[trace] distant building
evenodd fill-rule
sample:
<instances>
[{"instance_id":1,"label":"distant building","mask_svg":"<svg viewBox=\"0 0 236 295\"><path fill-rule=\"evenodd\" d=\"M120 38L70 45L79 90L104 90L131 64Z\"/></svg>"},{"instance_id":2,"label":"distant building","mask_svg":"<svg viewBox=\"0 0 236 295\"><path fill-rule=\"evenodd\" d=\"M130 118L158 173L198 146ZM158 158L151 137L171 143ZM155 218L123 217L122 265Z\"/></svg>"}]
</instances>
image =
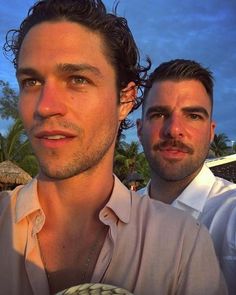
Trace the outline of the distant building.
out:
<instances>
[{"instance_id":1,"label":"distant building","mask_svg":"<svg viewBox=\"0 0 236 295\"><path fill-rule=\"evenodd\" d=\"M233 182L236 183L236 154L232 154L234 155L224 156L219 158L211 159L207 159L205 162L206 164L211 170L215 176L221 177L228 180Z\"/></svg>"}]
</instances>

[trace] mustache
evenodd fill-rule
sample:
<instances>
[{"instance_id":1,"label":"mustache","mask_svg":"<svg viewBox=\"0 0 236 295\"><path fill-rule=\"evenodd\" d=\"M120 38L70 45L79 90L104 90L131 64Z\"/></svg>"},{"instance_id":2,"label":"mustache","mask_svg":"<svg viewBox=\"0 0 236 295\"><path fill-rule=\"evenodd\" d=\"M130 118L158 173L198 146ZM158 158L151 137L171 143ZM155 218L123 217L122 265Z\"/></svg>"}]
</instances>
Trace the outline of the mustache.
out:
<instances>
[{"instance_id":1,"label":"mustache","mask_svg":"<svg viewBox=\"0 0 236 295\"><path fill-rule=\"evenodd\" d=\"M169 139L169 140L162 141L154 145L153 148L155 150L162 150L168 148L174 148L180 150L180 151L190 153L188 154L193 154L194 151L192 147L181 142L181 141L173 139Z\"/></svg>"},{"instance_id":2,"label":"mustache","mask_svg":"<svg viewBox=\"0 0 236 295\"><path fill-rule=\"evenodd\" d=\"M39 129L48 128L60 128L60 127L64 129L64 130L73 131L78 132L76 133L80 133L84 130L82 128L70 122L63 120L64 121L56 120L46 120L42 122L37 122L30 128L29 132L33 132Z\"/></svg>"}]
</instances>

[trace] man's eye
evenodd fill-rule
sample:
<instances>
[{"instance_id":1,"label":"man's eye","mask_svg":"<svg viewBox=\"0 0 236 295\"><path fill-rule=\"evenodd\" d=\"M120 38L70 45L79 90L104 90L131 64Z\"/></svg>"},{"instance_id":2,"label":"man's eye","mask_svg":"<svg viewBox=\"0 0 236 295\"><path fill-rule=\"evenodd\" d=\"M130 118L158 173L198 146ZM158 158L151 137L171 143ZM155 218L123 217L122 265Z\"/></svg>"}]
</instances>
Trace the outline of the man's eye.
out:
<instances>
[{"instance_id":1,"label":"man's eye","mask_svg":"<svg viewBox=\"0 0 236 295\"><path fill-rule=\"evenodd\" d=\"M73 76L69 78L71 79L70 80L73 85L79 85L88 83L87 79L83 77L79 76Z\"/></svg>"},{"instance_id":2,"label":"man's eye","mask_svg":"<svg viewBox=\"0 0 236 295\"><path fill-rule=\"evenodd\" d=\"M161 112L159 113L154 113L150 114L149 118L152 119L165 118L166 114Z\"/></svg>"},{"instance_id":3,"label":"man's eye","mask_svg":"<svg viewBox=\"0 0 236 295\"><path fill-rule=\"evenodd\" d=\"M189 114L189 118L191 118L193 120L201 120L202 118L200 115L196 114Z\"/></svg>"},{"instance_id":4,"label":"man's eye","mask_svg":"<svg viewBox=\"0 0 236 295\"><path fill-rule=\"evenodd\" d=\"M27 78L29 79L25 79L20 82L21 89L22 88L28 88L38 86L42 84L37 80L35 79Z\"/></svg>"}]
</instances>

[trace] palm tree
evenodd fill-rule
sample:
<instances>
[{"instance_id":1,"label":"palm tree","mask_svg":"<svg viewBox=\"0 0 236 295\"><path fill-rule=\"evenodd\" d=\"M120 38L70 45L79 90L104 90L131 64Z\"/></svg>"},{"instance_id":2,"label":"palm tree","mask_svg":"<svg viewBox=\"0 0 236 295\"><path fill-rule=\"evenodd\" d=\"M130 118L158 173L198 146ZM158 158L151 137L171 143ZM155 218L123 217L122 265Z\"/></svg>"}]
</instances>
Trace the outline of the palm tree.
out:
<instances>
[{"instance_id":1,"label":"palm tree","mask_svg":"<svg viewBox=\"0 0 236 295\"><path fill-rule=\"evenodd\" d=\"M135 167L136 159L138 154L139 144L136 142L131 142L131 144L129 144L124 141L120 141L116 148L115 152L114 165L114 170L116 174L122 181L126 178L128 174L134 171Z\"/></svg>"},{"instance_id":2,"label":"palm tree","mask_svg":"<svg viewBox=\"0 0 236 295\"><path fill-rule=\"evenodd\" d=\"M150 178L150 168L145 156L144 152L140 152L138 156L137 167L137 171L141 174L143 178L143 182L142 185L145 186L148 182Z\"/></svg>"},{"instance_id":3,"label":"palm tree","mask_svg":"<svg viewBox=\"0 0 236 295\"><path fill-rule=\"evenodd\" d=\"M116 147L114 161L114 171L121 181L122 181L127 185L126 181L131 174L136 172L143 178L145 183L146 183L149 178L149 171L148 164L145 158L144 153L139 151L140 149L140 144L137 142L132 141L130 144L125 142L126 141L120 141L117 145Z\"/></svg>"},{"instance_id":4,"label":"palm tree","mask_svg":"<svg viewBox=\"0 0 236 295\"><path fill-rule=\"evenodd\" d=\"M218 136L216 133L210 147L210 150L214 153L215 157L220 157L228 154L228 148L227 144L229 141L228 137L227 135L223 133L219 133Z\"/></svg>"},{"instance_id":5,"label":"palm tree","mask_svg":"<svg viewBox=\"0 0 236 295\"><path fill-rule=\"evenodd\" d=\"M0 134L0 162L8 160L12 161L27 172L32 176L36 175L38 171L38 166L37 161L33 153L28 139L25 134L23 125L21 120L17 119L10 127L7 132L5 136Z\"/></svg>"},{"instance_id":6,"label":"palm tree","mask_svg":"<svg viewBox=\"0 0 236 295\"><path fill-rule=\"evenodd\" d=\"M18 102L19 98L18 95L16 91L10 87L9 83L2 80L0 80L0 117L3 119L7 119L11 118L15 120L19 118L17 104L18 106Z\"/></svg>"}]
</instances>

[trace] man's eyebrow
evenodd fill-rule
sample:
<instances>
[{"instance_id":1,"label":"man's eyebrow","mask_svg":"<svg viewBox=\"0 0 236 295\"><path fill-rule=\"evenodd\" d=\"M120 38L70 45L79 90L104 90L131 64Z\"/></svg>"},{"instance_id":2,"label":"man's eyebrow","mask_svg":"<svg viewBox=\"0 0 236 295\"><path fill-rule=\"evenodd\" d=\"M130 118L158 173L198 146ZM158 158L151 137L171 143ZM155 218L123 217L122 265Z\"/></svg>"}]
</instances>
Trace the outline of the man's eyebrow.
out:
<instances>
[{"instance_id":1,"label":"man's eyebrow","mask_svg":"<svg viewBox=\"0 0 236 295\"><path fill-rule=\"evenodd\" d=\"M200 106L192 106L188 107L184 107L183 110L184 112L189 113L199 113L203 114L207 119L208 117L209 119L210 115L206 109L204 107Z\"/></svg>"},{"instance_id":2,"label":"man's eyebrow","mask_svg":"<svg viewBox=\"0 0 236 295\"><path fill-rule=\"evenodd\" d=\"M96 67L93 66L89 64L78 64L64 63L62 64L58 64L57 66L57 70L60 74L60 72L65 73L83 72L91 72L97 76L102 76L102 74L100 70Z\"/></svg>"},{"instance_id":3,"label":"man's eyebrow","mask_svg":"<svg viewBox=\"0 0 236 295\"><path fill-rule=\"evenodd\" d=\"M151 113L158 112L167 112L171 109L169 107L165 106L160 106L156 105L158 106L152 106L148 108L145 115L147 116L151 114Z\"/></svg>"},{"instance_id":4,"label":"man's eyebrow","mask_svg":"<svg viewBox=\"0 0 236 295\"><path fill-rule=\"evenodd\" d=\"M28 67L30 68L18 68L16 72L16 77L18 78L20 75L33 76L41 77L40 73L36 70L32 68Z\"/></svg>"},{"instance_id":5,"label":"man's eyebrow","mask_svg":"<svg viewBox=\"0 0 236 295\"><path fill-rule=\"evenodd\" d=\"M62 64L58 64L56 67L56 71L58 74L63 73L85 72L91 72L97 76L103 77L101 76L103 76L101 72L98 68L93 66L89 64L78 64L64 63ZM24 68L18 68L16 72L16 77L18 77L21 75L33 76L42 77L42 75L35 69L28 67Z\"/></svg>"},{"instance_id":6,"label":"man's eyebrow","mask_svg":"<svg viewBox=\"0 0 236 295\"><path fill-rule=\"evenodd\" d=\"M184 107L182 110L183 112L188 113L199 113L203 114L205 118L209 118L210 116L210 115L206 109L204 107L200 106L191 106L187 107ZM167 106L161 106L155 105L157 106L152 106L147 109L145 116L149 116L151 114L155 112L171 112L171 109Z\"/></svg>"}]
</instances>

